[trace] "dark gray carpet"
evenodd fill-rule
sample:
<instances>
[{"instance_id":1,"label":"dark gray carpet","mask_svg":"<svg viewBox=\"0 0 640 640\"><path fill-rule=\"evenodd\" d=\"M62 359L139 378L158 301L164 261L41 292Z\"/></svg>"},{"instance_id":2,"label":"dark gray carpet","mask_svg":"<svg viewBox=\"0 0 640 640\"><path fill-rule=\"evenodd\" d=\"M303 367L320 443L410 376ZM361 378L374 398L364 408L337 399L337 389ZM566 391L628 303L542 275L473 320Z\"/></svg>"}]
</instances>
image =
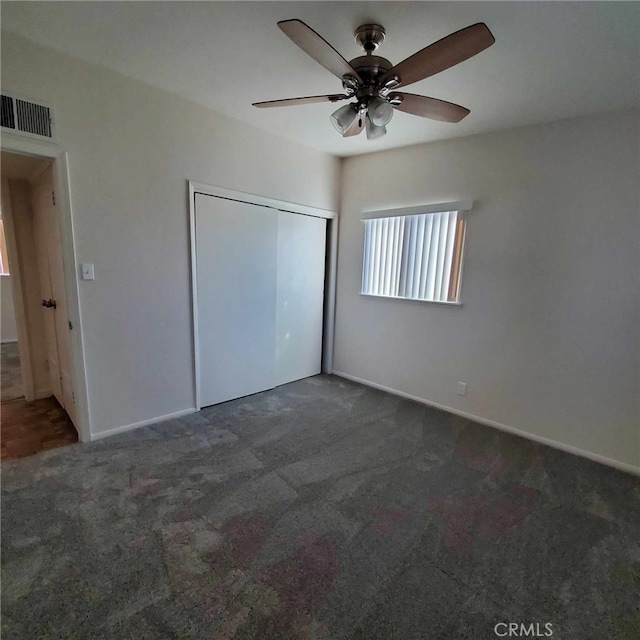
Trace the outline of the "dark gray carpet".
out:
<instances>
[{"instance_id":1,"label":"dark gray carpet","mask_svg":"<svg viewBox=\"0 0 640 640\"><path fill-rule=\"evenodd\" d=\"M640 639L640 479L429 408L329 376L319 376L211 408L194 415L90 444L80 444L2 465L2 585L3 639L257 639L495 639L497 622L536 624L559 640Z\"/></svg>"}]
</instances>

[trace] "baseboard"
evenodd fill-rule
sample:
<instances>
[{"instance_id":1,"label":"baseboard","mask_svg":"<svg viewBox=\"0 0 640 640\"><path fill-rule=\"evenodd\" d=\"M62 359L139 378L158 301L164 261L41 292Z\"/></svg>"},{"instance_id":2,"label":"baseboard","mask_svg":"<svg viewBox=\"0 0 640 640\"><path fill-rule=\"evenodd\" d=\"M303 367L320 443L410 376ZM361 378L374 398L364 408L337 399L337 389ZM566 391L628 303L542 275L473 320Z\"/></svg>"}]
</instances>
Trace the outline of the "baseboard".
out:
<instances>
[{"instance_id":1,"label":"baseboard","mask_svg":"<svg viewBox=\"0 0 640 640\"><path fill-rule=\"evenodd\" d=\"M91 434L91 442L112 436L168 420L178 418L195 413L196 411L195 407L145 420L100 432Z\"/></svg>"},{"instance_id":2,"label":"baseboard","mask_svg":"<svg viewBox=\"0 0 640 640\"><path fill-rule=\"evenodd\" d=\"M640 476L640 467L613 459L541 436L525 431L444 405L416 396L361 378L342 372L334 370L333 375L377 389L404 398L457 415L462 417L536 442L565 452L583 457L595 462L603 464L633 475Z\"/></svg>"},{"instance_id":3,"label":"baseboard","mask_svg":"<svg viewBox=\"0 0 640 640\"><path fill-rule=\"evenodd\" d=\"M0 344L7 344L16 343L18 342L17 338L15 339L8 339L0 340Z\"/></svg>"},{"instance_id":4,"label":"baseboard","mask_svg":"<svg viewBox=\"0 0 640 640\"><path fill-rule=\"evenodd\" d=\"M34 396L36 400L38 400L48 398L53 396L52 390L48 389L40 389L35 392Z\"/></svg>"}]
</instances>

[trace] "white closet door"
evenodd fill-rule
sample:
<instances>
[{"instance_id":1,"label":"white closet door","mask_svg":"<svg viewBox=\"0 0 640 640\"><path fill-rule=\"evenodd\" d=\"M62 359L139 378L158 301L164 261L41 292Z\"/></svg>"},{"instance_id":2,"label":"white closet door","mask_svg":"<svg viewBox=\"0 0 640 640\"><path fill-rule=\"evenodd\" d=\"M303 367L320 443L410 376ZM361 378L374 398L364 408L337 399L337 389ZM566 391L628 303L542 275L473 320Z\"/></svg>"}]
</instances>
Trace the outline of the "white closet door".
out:
<instances>
[{"instance_id":1,"label":"white closet door","mask_svg":"<svg viewBox=\"0 0 640 640\"><path fill-rule=\"evenodd\" d=\"M276 385L275 363L276 297L278 222L276 212L260 206L196 194L196 250L200 405L206 406L269 389Z\"/></svg>"},{"instance_id":2,"label":"white closet door","mask_svg":"<svg viewBox=\"0 0 640 640\"><path fill-rule=\"evenodd\" d=\"M321 373L323 320L326 226L326 219L279 211L278 216L276 345L276 384L279 385Z\"/></svg>"}]
</instances>

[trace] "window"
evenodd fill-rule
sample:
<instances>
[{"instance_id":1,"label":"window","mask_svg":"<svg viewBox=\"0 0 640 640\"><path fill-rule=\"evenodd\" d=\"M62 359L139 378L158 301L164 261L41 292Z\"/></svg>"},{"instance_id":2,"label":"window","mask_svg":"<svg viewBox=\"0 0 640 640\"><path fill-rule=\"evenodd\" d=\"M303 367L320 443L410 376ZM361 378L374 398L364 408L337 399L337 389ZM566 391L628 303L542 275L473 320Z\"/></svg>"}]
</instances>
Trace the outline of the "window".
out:
<instances>
[{"instance_id":1,"label":"window","mask_svg":"<svg viewBox=\"0 0 640 640\"><path fill-rule=\"evenodd\" d=\"M416 300L450 303L459 303L460 280L466 224L466 220L461 210L448 211L399 216L373 218L364 220L365 229L362 294Z\"/></svg>"},{"instance_id":2,"label":"window","mask_svg":"<svg viewBox=\"0 0 640 640\"><path fill-rule=\"evenodd\" d=\"M9 275L9 269L7 252L3 220L0 217L0 275Z\"/></svg>"}]
</instances>

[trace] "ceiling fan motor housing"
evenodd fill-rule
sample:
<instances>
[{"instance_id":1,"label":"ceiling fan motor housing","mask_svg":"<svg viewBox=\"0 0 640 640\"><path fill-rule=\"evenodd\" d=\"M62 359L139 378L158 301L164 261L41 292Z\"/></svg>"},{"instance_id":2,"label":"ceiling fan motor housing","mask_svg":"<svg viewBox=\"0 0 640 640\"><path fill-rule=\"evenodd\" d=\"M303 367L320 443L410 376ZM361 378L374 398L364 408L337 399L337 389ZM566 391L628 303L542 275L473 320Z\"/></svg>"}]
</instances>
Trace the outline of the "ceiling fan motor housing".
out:
<instances>
[{"instance_id":1,"label":"ceiling fan motor housing","mask_svg":"<svg viewBox=\"0 0 640 640\"><path fill-rule=\"evenodd\" d=\"M357 72L362 81L357 83L357 87L353 87L353 83L348 81L342 84L347 91L349 85L354 88L352 92L363 107L376 97L386 98L386 94L380 92L380 78L394 66L389 60L373 54L385 39L385 30L380 24L365 24L357 28L354 34L356 41L366 53L349 61L350 66Z\"/></svg>"},{"instance_id":2,"label":"ceiling fan motor housing","mask_svg":"<svg viewBox=\"0 0 640 640\"><path fill-rule=\"evenodd\" d=\"M373 99L379 96L385 98L387 96L380 93L380 79L393 65L386 59L379 56L371 55L365 55L354 59L349 62L351 66L358 74L362 82L346 76L343 80L343 86L349 95L353 95L358 101L361 107L364 108Z\"/></svg>"},{"instance_id":3,"label":"ceiling fan motor housing","mask_svg":"<svg viewBox=\"0 0 640 640\"><path fill-rule=\"evenodd\" d=\"M381 45L385 38L385 30L380 24L366 24L360 26L355 30L354 35L356 41L368 55L377 49Z\"/></svg>"}]
</instances>

